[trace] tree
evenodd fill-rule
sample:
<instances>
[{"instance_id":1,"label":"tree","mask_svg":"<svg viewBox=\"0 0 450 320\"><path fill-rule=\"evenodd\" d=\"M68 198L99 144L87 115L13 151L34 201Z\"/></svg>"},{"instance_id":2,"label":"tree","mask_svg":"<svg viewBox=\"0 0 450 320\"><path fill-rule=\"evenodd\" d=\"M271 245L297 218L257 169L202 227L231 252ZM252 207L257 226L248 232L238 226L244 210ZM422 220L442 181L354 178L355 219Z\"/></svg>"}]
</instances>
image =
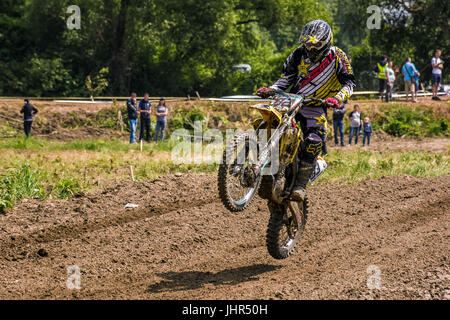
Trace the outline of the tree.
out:
<instances>
[{"instance_id":1,"label":"tree","mask_svg":"<svg viewBox=\"0 0 450 320\"><path fill-rule=\"evenodd\" d=\"M300 31L307 21L321 17L333 25L331 0L212 0L208 1L186 0L5 0L0 3L0 94L35 95L97 95L92 92L97 86L90 72L107 67L109 72L103 76L109 85L101 92L111 95L125 95L132 91L181 96L199 91L204 95L220 95L230 93L250 93L256 86L274 81L280 74L283 60L297 44ZM78 5L81 10L81 29L68 30L66 23L68 17L66 8L70 5ZM235 72L232 65L249 62L252 66L252 73L243 76ZM40 82L41 77L46 84Z\"/></svg>"},{"instance_id":2,"label":"tree","mask_svg":"<svg viewBox=\"0 0 450 320\"><path fill-rule=\"evenodd\" d=\"M90 93L91 100L94 101L94 96L97 96L103 93L106 88L107 88L109 84L107 78L108 72L109 74L109 69L107 68L102 68L99 72L94 78L93 80L92 80L90 75L87 76L86 81L85 83L86 87Z\"/></svg>"}]
</instances>

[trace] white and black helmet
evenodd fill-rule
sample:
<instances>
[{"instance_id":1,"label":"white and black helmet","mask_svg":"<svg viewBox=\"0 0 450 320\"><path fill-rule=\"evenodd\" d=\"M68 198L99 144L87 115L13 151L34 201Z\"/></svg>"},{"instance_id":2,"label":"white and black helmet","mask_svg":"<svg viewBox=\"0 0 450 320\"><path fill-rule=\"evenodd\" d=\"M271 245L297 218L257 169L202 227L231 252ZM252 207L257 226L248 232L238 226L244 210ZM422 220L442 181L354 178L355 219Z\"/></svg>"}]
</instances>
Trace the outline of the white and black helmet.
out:
<instances>
[{"instance_id":1,"label":"white and black helmet","mask_svg":"<svg viewBox=\"0 0 450 320\"><path fill-rule=\"evenodd\" d=\"M300 36L299 40L301 44L305 46L308 57L313 60L316 60L321 57L326 53L331 46L332 39L332 35L331 28L325 21L321 20L315 20L308 23L304 28Z\"/></svg>"}]
</instances>

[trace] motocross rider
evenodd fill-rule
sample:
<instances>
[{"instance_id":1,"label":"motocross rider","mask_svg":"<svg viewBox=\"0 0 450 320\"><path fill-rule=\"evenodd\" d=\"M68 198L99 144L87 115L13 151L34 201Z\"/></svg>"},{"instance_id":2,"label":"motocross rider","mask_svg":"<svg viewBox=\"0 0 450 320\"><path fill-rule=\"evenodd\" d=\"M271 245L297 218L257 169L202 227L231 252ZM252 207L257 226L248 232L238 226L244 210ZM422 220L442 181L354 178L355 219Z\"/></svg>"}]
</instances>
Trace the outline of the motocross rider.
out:
<instances>
[{"instance_id":1,"label":"motocross rider","mask_svg":"<svg viewBox=\"0 0 450 320\"><path fill-rule=\"evenodd\" d=\"M330 26L323 20L314 20L305 26L300 37L300 46L285 60L282 77L269 88L261 88L256 92L259 96L266 98L274 95L274 89L286 91L291 86L290 93L302 95L305 99L313 98L326 100L326 106L331 108L340 106L352 95L355 84L355 78L347 56L342 50L332 45L333 37ZM299 170L294 189L290 198L295 201L303 201L306 195L306 187L310 177L315 169L317 158L322 150L327 132L327 121L323 106L320 102L310 102L303 106L296 116L296 120L300 123L304 138L299 154L300 163Z\"/></svg>"}]
</instances>

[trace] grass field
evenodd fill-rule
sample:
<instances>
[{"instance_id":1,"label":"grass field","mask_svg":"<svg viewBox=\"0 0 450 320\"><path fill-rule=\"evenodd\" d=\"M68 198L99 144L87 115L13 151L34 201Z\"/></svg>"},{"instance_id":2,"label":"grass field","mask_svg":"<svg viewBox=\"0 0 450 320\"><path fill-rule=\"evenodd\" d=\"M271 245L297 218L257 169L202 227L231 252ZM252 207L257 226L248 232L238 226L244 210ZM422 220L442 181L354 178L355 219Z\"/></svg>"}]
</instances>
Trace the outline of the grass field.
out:
<instances>
[{"instance_id":1,"label":"grass field","mask_svg":"<svg viewBox=\"0 0 450 320\"><path fill-rule=\"evenodd\" d=\"M81 140L67 142L51 141L33 138L26 140L22 138L0 140L0 150L2 154L0 163L0 209L12 206L23 198L36 198L43 199L50 198L66 199L78 193L95 189L112 180L131 180L130 166L133 166L135 179L139 181L152 179L162 175L180 172L192 172L211 173L216 171L218 164L182 164L174 163L171 159L172 142L144 144L142 153L138 144L130 144L117 140L106 141L102 140ZM354 183L365 179L404 174L420 177L431 177L450 173L450 151L437 153L418 150L382 152L368 149L349 150L345 149L331 149L327 160L329 167L316 183L321 184L333 183L342 184Z\"/></svg>"}]
</instances>

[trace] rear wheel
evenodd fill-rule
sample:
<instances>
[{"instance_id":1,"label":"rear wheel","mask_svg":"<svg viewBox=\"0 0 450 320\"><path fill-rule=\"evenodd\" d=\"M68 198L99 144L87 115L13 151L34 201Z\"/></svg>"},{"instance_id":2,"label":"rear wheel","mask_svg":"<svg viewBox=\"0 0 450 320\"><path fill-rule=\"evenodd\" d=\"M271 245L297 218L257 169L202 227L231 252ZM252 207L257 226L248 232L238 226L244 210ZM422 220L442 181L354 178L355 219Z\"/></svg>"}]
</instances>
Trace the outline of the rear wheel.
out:
<instances>
[{"instance_id":1,"label":"rear wheel","mask_svg":"<svg viewBox=\"0 0 450 320\"><path fill-rule=\"evenodd\" d=\"M296 202L292 201L288 204L279 204L269 201L270 218L269 221L266 238L266 242L268 251L271 256L276 259L285 259L292 254L304 230L307 221L308 205L307 198L302 202Z\"/></svg>"},{"instance_id":2,"label":"rear wheel","mask_svg":"<svg viewBox=\"0 0 450 320\"><path fill-rule=\"evenodd\" d=\"M260 182L260 176L256 177L253 168L257 161L257 143L256 139L246 132L234 136L236 137L228 144L226 150L224 151L222 164L219 166L218 181L218 191L222 202L227 209L233 212L238 212L244 210L251 202L254 198Z\"/></svg>"}]
</instances>

